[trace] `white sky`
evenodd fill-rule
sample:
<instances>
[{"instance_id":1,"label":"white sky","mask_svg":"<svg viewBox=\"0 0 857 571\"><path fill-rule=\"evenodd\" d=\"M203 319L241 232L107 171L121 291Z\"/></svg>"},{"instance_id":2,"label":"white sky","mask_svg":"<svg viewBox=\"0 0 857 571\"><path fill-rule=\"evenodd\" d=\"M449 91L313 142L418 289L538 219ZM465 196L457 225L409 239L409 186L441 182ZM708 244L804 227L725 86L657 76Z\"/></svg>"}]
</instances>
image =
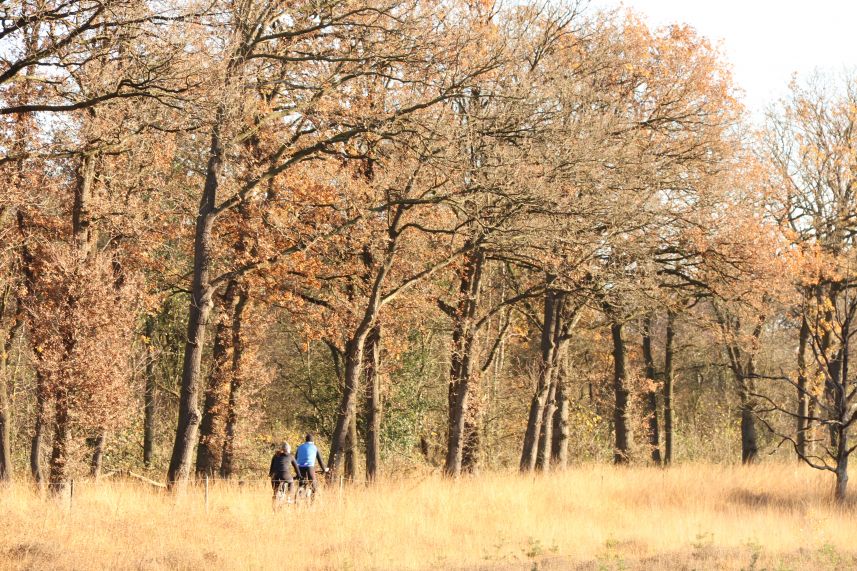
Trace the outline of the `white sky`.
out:
<instances>
[{"instance_id":1,"label":"white sky","mask_svg":"<svg viewBox=\"0 0 857 571\"><path fill-rule=\"evenodd\" d=\"M757 118L767 105L785 92L793 73L807 75L817 68L834 73L857 69L857 0L622 0L590 0L593 8L613 8L621 5L645 16L651 25L658 26L679 22L691 25L701 34L720 46L727 60L732 66L735 82L745 93L745 104Z\"/></svg>"}]
</instances>

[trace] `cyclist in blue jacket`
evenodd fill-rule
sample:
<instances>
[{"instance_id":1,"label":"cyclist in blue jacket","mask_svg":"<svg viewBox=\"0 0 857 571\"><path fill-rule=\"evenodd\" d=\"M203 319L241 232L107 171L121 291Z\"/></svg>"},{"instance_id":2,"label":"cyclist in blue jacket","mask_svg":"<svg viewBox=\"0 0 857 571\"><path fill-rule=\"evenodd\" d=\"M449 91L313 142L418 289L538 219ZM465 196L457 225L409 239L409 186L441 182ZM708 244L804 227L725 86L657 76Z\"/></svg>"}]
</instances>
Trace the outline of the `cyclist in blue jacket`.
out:
<instances>
[{"instance_id":1,"label":"cyclist in blue jacket","mask_svg":"<svg viewBox=\"0 0 857 571\"><path fill-rule=\"evenodd\" d=\"M313 434L307 434L305 438L305 442L298 447L296 453L296 457L299 473L299 478L301 483L310 482L313 493L317 491L317 481L315 471L316 462L323 473L327 471L318 448L313 441Z\"/></svg>"}]
</instances>

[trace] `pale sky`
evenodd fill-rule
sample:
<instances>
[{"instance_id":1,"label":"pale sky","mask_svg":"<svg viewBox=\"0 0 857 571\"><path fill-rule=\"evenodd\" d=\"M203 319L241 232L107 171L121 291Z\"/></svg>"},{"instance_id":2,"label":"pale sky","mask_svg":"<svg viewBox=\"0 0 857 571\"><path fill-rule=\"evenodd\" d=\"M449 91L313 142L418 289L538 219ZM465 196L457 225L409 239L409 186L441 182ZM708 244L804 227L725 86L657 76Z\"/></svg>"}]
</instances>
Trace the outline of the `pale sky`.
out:
<instances>
[{"instance_id":1,"label":"pale sky","mask_svg":"<svg viewBox=\"0 0 857 571\"><path fill-rule=\"evenodd\" d=\"M651 25L658 26L679 22L690 24L701 34L720 46L727 60L731 63L736 84L745 91L745 103L754 116L759 116L767 104L783 94L793 74L808 75L816 68L836 74L848 70L857 72L857 0L622 0L591 0L590 6L597 8L613 8L621 5L645 16Z\"/></svg>"}]
</instances>

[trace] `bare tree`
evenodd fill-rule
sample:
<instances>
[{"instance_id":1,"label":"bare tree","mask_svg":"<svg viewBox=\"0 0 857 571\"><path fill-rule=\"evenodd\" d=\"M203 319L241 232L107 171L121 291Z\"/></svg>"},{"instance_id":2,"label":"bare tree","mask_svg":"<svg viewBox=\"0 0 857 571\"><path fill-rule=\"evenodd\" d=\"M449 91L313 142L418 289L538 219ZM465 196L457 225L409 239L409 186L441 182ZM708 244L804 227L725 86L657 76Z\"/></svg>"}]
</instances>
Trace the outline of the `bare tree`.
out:
<instances>
[{"instance_id":1,"label":"bare tree","mask_svg":"<svg viewBox=\"0 0 857 571\"><path fill-rule=\"evenodd\" d=\"M815 366L820 373L820 377L810 382L802 379L786 375L774 376L756 375L757 379L766 384L751 395L760 400L758 411L765 426L793 446L798 457L811 467L833 473L835 477L834 498L841 503L846 499L849 459L857 447L849 442L849 432L857 420L857 382L849 369L852 336L855 336L854 319L857 312L857 297L851 289L850 277L847 273L839 286L843 296L832 308L827 298L823 297L806 305L804 317L809 330L808 341ZM795 410L790 402L781 400L765 389L771 389L779 385L784 385L798 391L808 404ZM797 421L805 428L801 439L789 431L784 431L773 421L777 416ZM815 426L821 429L821 436L812 436Z\"/></svg>"}]
</instances>

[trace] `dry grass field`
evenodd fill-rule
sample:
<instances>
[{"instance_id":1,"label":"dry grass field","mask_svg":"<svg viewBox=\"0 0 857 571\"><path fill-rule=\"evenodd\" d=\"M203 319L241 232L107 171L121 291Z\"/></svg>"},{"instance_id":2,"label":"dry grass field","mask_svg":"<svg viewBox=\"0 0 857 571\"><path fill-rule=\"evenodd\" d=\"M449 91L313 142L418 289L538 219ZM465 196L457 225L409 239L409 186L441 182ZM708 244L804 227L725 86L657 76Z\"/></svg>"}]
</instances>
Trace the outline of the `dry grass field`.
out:
<instances>
[{"instance_id":1,"label":"dry grass field","mask_svg":"<svg viewBox=\"0 0 857 571\"><path fill-rule=\"evenodd\" d=\"M750 468L697 465L664 470L645 468L582 467L546 477L521 478L513 474L493 474L452 483L435 477L401 479L370 488L328 486L315 504L273 512L267 487L261 482L211 486L207 510L200 487L192 487L175 497L128 481L77 482L73 500L42 497L23 484L0 490L0 569L468 569L777 569L857 569L857 503L838 508L829 502L830 480L825 475L793 465L766 465Z\"/></svg>"}]
</instances>

